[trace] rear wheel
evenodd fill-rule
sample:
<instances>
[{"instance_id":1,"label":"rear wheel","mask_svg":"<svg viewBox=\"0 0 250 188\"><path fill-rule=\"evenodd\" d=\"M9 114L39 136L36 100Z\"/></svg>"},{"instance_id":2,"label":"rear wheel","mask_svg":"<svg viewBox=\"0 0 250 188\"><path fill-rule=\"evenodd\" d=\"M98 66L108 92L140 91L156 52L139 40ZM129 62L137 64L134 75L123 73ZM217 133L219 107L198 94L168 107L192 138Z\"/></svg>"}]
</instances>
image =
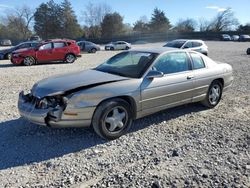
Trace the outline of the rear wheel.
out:
<instances>
[{"instance_id":1,"label":"rear wheel","mask_svg":"<svg viewBox=\"0 0 250 188\"><path fill-rule=\"evenodd\" d=\"M111 99L113 100L106 101L101 104L97 109L93 117L92 124L94 131L102 138L110 140L118 138L123 135L127 133L127 132L131 126L132 122L132 117L130 105L125 101L121 99Z\"/></svg>"},{"instance_id":2,"label":"rear wheel","mask_svg":"<svg viewBox=\"0 0 250 188\"><path fill-rule=\"evenodd\" d=\"M110 51L111 49L113 52L114 48L115 47L110 47Z\"/></svg>"},{"instance_id":3,"label":"rear wheel","mask_svg":"<svg viewBox=\"0 0 250 188\"><path fill-rule=\"evenodd\" d=\"M68 63L74 63L74 62L76 59L75 55L71 54L67 54L65 58L65 62Z\"/></svg>"},{"instance_id":4,"label":"rear wheel","mask_svg":"<svg viewBox=\"0 0 250 188\"><path fill-rule=\"evenodd\" d=\"M91 53L96 53L97 50L94 48L92 50L91 48Z\"/></svg>"},{"instance_id":5,"label":"rear wheel","mask_svg":"<svg viewBox=\"0 0 250 188\"><path fill-rule=\"evenodd\" d=\"M247 55L250 55L250 48L248 48L247 51Z\"/></svg>"},{"instance_id":6,"label":"rear wheel","mask_svg":"<svg viewBox=\"0 0 250 188\"><path fill-rule=\"evenodd\" d=\"M29 56L27 57L25 57L23 61L23 64L26 66L30 66L34 65L36 61L35 60L33 57Z\"/></svg>"},{"instance_id":7,"label":"rear wheel","mask_svg":"<svg viewBox=\"0 0 250 188\"><path fill-rule=\"evenodd\" d=\"M10 60L11 58L11 53L9 53L5 55L5 59Z\"/></svg>"},{"instance_id":8,"label":"rear wheel","mask_svg":"<svg viewBox=\"0 0 250 188\"><path fill-rule=\"evenodd\" d=\"M216 80L212 82L207 93L206 97L202 102L203 105L209 108L212 108L216 106L220 101L222 94L222 90L223 88L221 82L217 80Z\"/></svg>"}]
</instances>

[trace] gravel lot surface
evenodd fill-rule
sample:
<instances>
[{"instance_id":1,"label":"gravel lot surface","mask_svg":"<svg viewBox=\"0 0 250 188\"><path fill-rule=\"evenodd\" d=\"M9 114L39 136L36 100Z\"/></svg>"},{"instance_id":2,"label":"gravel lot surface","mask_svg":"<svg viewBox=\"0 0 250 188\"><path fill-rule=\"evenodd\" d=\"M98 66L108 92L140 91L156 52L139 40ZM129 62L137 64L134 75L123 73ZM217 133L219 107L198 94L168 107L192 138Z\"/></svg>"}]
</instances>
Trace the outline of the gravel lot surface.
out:
<instances>
[{"instance_id":1,"label":"gravel lot surface","mask_svg":"<svg viewBox=\"0 0 250 188\"><path fill-rule=\"evenodd\" d=\"M235 79L232 88L224 95L222 100L216 108L208 110L199 104L191 104L167 110L135 121L130 133L116 140L108 142L99 138L91 129L53 129L35 125L20 118L17 109L17 101L19 90L29 90L36 81L57 74L87 69L97 65L118 52L110 52L101 51L94 54L85 54L73 64L53 64L28 67L20 66L14 66L8 61L0 61L0 183L0 187L130 187L250 187L250 58L245 52L250 43L226 42L207 42L210 57L215 60L228 63L233 66ZM154 47L163 45L161 43L134 46L134 48Z\"/></svg>"}]
</instances>

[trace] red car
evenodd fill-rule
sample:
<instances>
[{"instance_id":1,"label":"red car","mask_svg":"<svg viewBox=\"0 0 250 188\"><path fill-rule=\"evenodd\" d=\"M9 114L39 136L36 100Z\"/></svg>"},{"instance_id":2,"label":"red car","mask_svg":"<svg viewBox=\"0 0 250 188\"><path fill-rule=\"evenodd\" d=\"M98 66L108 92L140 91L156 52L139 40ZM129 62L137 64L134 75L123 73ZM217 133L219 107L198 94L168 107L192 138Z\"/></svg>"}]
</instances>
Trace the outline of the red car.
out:
<instances>
[{"instance_id":1,"label":"red car","mask_svg":"<svg viewBox=\"0 0 250 188\"><path fill-rule=\"evenodd\" d=\"M53 62L58 61L62 62L72 63L75 61L77 57L80 57L80 49L79 47L74 40L54 39L55 40L50 40L44 41L39 45L35 48L29 48L17 50L12 53L12 55L11 62L14 64L19 65L23 64L27 66L29 66L40 63L49 62Z\"/></svg>"}]
</instances>

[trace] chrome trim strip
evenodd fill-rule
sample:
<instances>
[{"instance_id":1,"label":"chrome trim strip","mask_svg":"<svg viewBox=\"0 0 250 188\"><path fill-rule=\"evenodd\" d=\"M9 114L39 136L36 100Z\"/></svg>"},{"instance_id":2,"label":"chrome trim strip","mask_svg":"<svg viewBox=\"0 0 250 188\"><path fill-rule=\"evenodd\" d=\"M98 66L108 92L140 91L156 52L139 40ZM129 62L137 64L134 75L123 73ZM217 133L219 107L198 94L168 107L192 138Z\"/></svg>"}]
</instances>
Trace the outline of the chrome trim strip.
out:
<instances>
[{"instance_id":1,"label":"chrome trim strip","mask_svg":"<svg viewBox=\"0 0 250 188\"><path fill-rule=\"evenodd\" d=\"M193 89L182 91L181 92L177 92L169 94L156 97L152 98L139 101L139 103L145 102L148 101L162 98L175 95L178 94L184 93L192 91L199 89L202 89L210 86L206 85L205 86L197 87Z\"/></svg>"}]
</instances>

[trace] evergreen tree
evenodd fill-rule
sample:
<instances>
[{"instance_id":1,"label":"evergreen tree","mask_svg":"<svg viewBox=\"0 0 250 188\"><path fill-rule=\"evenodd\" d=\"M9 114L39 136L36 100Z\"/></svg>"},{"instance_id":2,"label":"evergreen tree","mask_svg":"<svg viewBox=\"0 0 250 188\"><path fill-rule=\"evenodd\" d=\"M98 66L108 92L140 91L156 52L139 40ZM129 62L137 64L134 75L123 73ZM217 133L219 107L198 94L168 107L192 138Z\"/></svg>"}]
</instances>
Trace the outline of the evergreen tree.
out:
<instances>
[{"instance_id":1,"label":"evergreen tree","mask_svg":"<svg viewBox=\"0 0 250 188\"><path fill-rule=\"evenodd\" d=\"M62 29L63 37L68 38L72 38L74 39L81 36L81 28L77 21L77 18L71 4L68 0L64 0L61 5L62 11L62 25L63 31Z\"/></svg>"},{"instance_id":2,"label":"evergreen tree","mask_svg":"<svg viewBox=\"0 0 250 188\"><path fill-rule=\"evenodd\" d=\"M169 19L166 17L164 12L157 8L155 8L151 18L150 24L149 25L151 32L166 32L171 26Z\"/></svg>"},{"instance_id":3,"label":"evergreen tree","mask_svg":"<svg viewBox=\"0 0 250 188\"><path fill-rule=\"evenodd\" d=\"M102 34L103 37L112 37L117 36L121 34L122 34L123 30L123 18L119 13L115 12L114 13L108 14L106 14L101 24Z\"/></svg>"}]
</instances>

